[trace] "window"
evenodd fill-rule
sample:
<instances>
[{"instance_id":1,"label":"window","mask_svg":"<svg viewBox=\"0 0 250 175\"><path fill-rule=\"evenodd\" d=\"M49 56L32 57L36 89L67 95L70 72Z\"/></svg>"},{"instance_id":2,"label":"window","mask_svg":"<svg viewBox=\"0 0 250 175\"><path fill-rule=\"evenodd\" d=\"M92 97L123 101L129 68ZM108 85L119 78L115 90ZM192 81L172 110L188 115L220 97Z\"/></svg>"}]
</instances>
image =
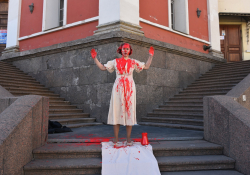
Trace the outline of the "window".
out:
<instances>
[{"instance_id":1,"label":"window","mask_svg":"<svg viewBox=\"0 0 250 175\"><path fill-rule=\"evenodd\" d=\"M171 19L172 23L171 25L172 29L176 30L183 33L189 34L189 28L188 11L188 0L171 0Z\"/></svg>"},{"instance_id":2,"label":"window","mask_svg":"<svg viewBox=\"0 0 250 175\"><path fill-rule=\"evenodd\" d=\"M64 12L64 0L60 0L60 13L59 26L63 26L63 22Z\"/></svg>"},{"instance_id":3,"label":"window","mask_svg":"<svg viewBox=\"0 0 250 175\"><path fill-rule=\"evenodd\" d=\"M66 7L65 9L66 1L68 0L44 0L43 18L43 31L46 30L58 27L63 25L66 24L65 13L66 15Z\"/></svg>"}]
</instances>

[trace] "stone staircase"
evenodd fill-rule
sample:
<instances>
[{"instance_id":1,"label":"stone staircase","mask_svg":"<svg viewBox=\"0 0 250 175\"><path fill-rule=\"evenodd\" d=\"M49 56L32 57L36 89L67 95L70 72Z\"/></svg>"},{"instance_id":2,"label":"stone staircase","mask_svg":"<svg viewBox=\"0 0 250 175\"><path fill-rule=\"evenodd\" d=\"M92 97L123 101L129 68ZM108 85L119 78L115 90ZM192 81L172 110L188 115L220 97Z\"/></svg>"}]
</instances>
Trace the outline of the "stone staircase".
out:
<instances>
[{"instance_id":1,"label":"stone staircase","mask_svg":"<svg viewBox=\"0 0 250 175\"><path fill-rule=\"evenodd\" d=\"M241 62L236 62L217 65L212 69L203 75L197 80L178 94L171 98L158 108L154 109L152 113L148 113L147 116L142 118L142 122L138 123L142 125L157 126L184 129L203 130L203 96L223 95L227 94L232 88L247 76L250 72L250 61L243 61Z\"/></svg>"},{"instance_id":2,"label":"stone staircase","mask_svg":"<svg viewBox=\"0 0 250 175\"><path fill-rule=\"evenodd\" d=\"M187 140L185 141L166 141L150 142L153 147L153 152L158 162L161 174L166 175L238 175L243 175L234 170L235 161L232 159L223 155L223 147L203 140ZM101 174L102 161L101 154L101 147L100 143L50 143L33 151L33 160L24 166L25 175L45 175L65 174L78 175L82 174L97 175Z\"/></svg>"},{"instance_id":3,"label":"stone staircase","mask_svg":"<svg viewBox=\"0 0 250 175\"><path fill-rule=\"evenodd\" d=\"M95 122L96 118L90 118L90 114L84 113L82 109L77 109L77 106L71 105L69 101L65 101L65 99L60 97L60 95L55 93L51 91L43 85L30 76L26 74L14 66L12 64L0 61L0 85L4 87L7 90L15 96L32 95L39 95L49 97L49 119L53 121L54 120L60 122L61 124L71 128L88 126L99 125L103 124Z\"/></svg>"}]
</instances>

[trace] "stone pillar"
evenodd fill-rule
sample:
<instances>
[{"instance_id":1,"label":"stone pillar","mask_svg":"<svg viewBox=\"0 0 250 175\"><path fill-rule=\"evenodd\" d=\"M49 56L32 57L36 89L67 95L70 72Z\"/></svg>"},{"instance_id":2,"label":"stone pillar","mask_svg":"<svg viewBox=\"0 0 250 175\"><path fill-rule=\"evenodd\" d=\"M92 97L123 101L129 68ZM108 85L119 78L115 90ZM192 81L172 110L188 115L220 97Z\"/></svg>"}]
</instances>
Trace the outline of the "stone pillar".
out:
<instances>
[{"instance_id":1,"label":"stone pillar","mask_svg":"<svg viewBox=\"0 0 250 175\"><path fill-rule=\"evenodd\" d=\"M219 20L218 4L218 0L207 0L208 16L209 36L209 40L211 44L210 54L211 54L218 57L224 58L224 56L222 52L221 53L220 42L220 37Z\"/></svg>"},{"instance_id":2,"label":"stone pillar","mask_svg":"<svg viewBox=\"0 0 250 175\"><path fill-rule=\"evenodd\" d=\"M20 28L20 24L21 8L21 0L9 0L8 15L7 33L7 42L5 50L2 53L3 55L10 52L19 52L19 40L18 42Z\"/></svg>"},{"instance_id":3,"label":"stone pillar","mask_svg":"<svg viewBox=\"0 0 250 175\"><path fill-rule=\"evenodd\" d=\"M100 34L107 33L111 31L124 31L135 34L143 36L144 32L140 30L141 28L139 25L139 0L99 0L99 25L96 27L99 29L95 31L95 35Z\"/></svg>"}]
</instances>

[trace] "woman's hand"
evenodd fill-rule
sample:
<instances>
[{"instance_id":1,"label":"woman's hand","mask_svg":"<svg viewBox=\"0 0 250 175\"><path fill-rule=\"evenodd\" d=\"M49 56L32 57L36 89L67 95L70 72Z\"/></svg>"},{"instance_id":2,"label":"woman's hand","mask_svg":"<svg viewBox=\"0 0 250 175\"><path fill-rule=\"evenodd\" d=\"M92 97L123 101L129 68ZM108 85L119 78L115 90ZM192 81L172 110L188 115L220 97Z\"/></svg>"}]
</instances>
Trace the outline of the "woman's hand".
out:
<instances>
[{"instance_id":1,"label":"woman's hand","mask_svg":"<svg viewBox=\"0 0 250 175\"><path fill-rule=\"evenodd\" d=\"M97 51L96 53L95 49L92 49L91 51L91 55L93 59L95 59L97 55Z\"/></svg>"},{"instance_id":2,"label":"woman's hand","mask_svg":"<svg viewBox=\"0 0 250 175\"><path fill-rule=\"evenodd\" d=\"M96 57L97 55L97 51L96 53L95 49L92 49L91 51L91 55L94 61L99 68L99 69L105 71L103 70L107 70L106 69L99 61Z\"/></svg>"},{"instance_id":3,"label":"woman's hand","mask_svg":"<svg viewBox=\"0 0 250 175\"><path fill-rule=\"evenodd\" d=\"M145 65L144 69L149 69L150 66L153 58L154 52L154 48L151 46L149 50L149 56L148 60Z\"/></svg>"},{"instance_id":4,"label":"woman's hand","mask_svg":"<svg viewBox=\"0 0 250 175\"><path fill-rule=\"evenodd\" d=\"M152 57L154 54L154 48L151 46L149 50L149 53Z\"/></svg>"}]
</instances>

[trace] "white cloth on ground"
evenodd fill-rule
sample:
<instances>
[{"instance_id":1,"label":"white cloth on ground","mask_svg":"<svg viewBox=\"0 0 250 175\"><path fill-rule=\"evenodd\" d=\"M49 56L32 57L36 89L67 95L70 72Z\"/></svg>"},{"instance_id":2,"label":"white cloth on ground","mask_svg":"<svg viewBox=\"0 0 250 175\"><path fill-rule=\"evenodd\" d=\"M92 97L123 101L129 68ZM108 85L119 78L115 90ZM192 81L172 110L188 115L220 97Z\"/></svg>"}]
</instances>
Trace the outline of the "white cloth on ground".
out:
<instances>
[{"instance_id":1,"label":"white cloth on ground","mask_svg":"<svg viewBox=\"0 0 250 175\"><path fill-rule=\"evenodd\" d=\"M102 175L160 175L160 172L157 161L153 154L152 147L151 145L143 146L142 146L140 142L134 142L134 146L126 146L124 145L119 148L114 148L113 143L111 142L102 142Z\"/></svg>"}]
</instances>

